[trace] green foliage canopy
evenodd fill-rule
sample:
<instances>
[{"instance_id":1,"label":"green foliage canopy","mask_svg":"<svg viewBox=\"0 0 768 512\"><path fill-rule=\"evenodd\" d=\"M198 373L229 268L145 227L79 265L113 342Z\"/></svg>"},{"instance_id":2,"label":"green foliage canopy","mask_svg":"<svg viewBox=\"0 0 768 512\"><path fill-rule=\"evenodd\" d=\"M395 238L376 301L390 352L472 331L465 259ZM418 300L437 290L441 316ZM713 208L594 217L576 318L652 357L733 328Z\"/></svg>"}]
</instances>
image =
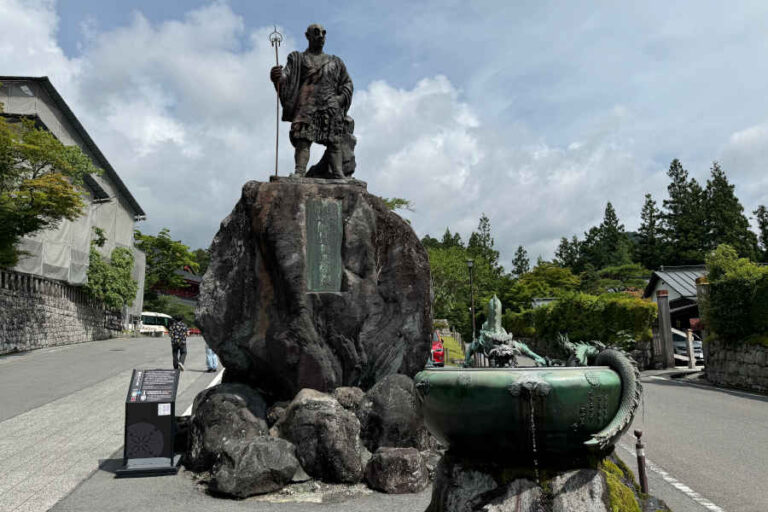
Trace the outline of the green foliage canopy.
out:
<instances>
[{"instance_id":1,"label":"green foliage canopy","mask_svg":"<svg viewBox=\"0 0 768 512\"><path fill-rule=\"evenodd\" d=\"M155 288L182 288L186 286L186 282L182 276L176 273L186 267L196 272L200 269L194 254L191 253L189 247L179 241L172 239L168 228L163 228L156 236L144 234L136 229L134 237L138 248L146 253L145 296Z\"/></svg>"},{"instance_id":2,"label":"green foliage canopy","mask_svg":"<svg viewBox=\"0 0 768 512\"><path fill-rule=\"evenodd\" d=\"M722 244L707 257L709 293L705 308L704 316L709 328L726 341L733 341L746 338L750 336L768 334L768 268L752 262L746 258L740 258L737 251L727 244Z\"/></svg>"},{"instance_id":3,"label":"green foliage canopy","mask_svg":"<svg viewBox=\"0 0 768 512\"><path fill-rule=\"evenodd\" d=\"M115 311L119 311L124 307L132 304L138 289L138 283L131 277L134 264L134 256L129 249L119 247L114 249L108 262L101 256L96 248L99 244L98 240L92 243L89 258L89 267L87 273L88 278L85 289L91 296L103 302L106 308Z\"/></svg>"},{"instance_id":4,"label":"green foliage canopy","mask_svg":"<svg viewBox=\"0 0 768 512\"><path fill-rule=\"evenodd\" d=\"M554 302L535 309L532 314L537 337L547 340L554 340L558 334L567 333L572 340L600 340L607 343L623 342L627 336L636 341L651 339L650 327L657 314L657 307L653 302L621 293L610 293L597 296L578 292L563 294Z\"/></svg>"},{"instance_id":5,"label":"green foliage canopy","mask_svg":"<svg viewBox=\"0 0 768 512\"><path fill-rule=\"evenodd\" d=\"M83 184L84 176L101 172L77 146L65 146L46 130L36 126L34 122L25 118L17 123L0 116L0 267L15 266L20 254L16 247L22 237L43 229L54 227L62 219L74 220L81 215L85 205Z\"/></svg>"}]
</instances>

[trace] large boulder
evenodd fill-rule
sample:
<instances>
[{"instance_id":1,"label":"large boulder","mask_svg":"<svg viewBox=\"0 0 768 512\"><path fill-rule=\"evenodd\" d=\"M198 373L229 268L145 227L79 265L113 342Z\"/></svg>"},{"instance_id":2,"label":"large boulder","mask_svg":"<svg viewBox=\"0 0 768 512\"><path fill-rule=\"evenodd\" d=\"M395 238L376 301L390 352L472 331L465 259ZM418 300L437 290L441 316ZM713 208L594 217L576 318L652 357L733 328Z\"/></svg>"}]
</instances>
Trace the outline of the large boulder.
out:
<instances>
[{"instance_id":1,"label":"large boulder","mask_svg":"<svg viewBox=\"0 0 768 512\"><path fill-rule=\"evenodd\" d=\"M363 182L350 181L281 178L269 183L251 181L244 185L240 202L223 222L211 246L211 262L201 284L196 316L208 344L217 352L227 370L225 380L247 382L271 394L274 399L291 399L302 387L328 391L340 386L357 386L367 389L384 376L397 373L413 375L423 368L428 357L431 322L430 278L428 256L409 224L387 208L383 200L366 192ZM312 283L321 282L331 287L320 291ZM333 276L333 279L316 281L315 275Z\"/></svg>"},{"instance_id":2,"label":"large boulder","mask_svg":"<svg viewBox=\"0 0 768 512\"><path fill-rule=\"evenodd\" d=\"M418 450L414 448L390 448L382 447L375 452L366 467L365 474L366 481L371 488L383 492L392 494L413 493L422 491L429 484L429 476L427 468Z\"/></svg>"},{"instance_id":3,"label":"large boulder","mask_svg":"<svg viewBox=\"0 0 768 512\"><path fill-rule=\"evenodd\" d=\"M311 476L327 482L344 483L355 483L360 481L363 475L363 461L364 449L359 439L360 425L356 416L344 408L330 395L310 389L305 389L298 393L274 428L279 436L292 442L296 447L299 460L305 471Z\"/></svg>"},{"instance_id":4,"label":"large boulder","mask_svg":"<svg viewBox=\"0 0 768 512\"><path fill-rule=\"evenodd\" d=\"M267 436L258 436L250 439L229 439L223 443L221 455L211 471L210 489L215 492L238 498L245 498L249 496L276 491L290 483L300 467L295 454L295 446L288 441Z\"/></svg>"},{"instance_id":5,"label":"large boulder","mask_svg":"<svg viewBox=\"0 0 768 512\"><path fill-rule=\"evenodd\" d=\"M381 380L368 391L360 404L357 412L361 425L361 438L368 449L373 453L381 446L391 447L412 447L422 450L432 448L435 442L426 428L416 406L413 380L406 375L391 375Z\"/></svg>"},{"instance_id":6,"label":"large boulder","mask_svg":"<svg viewBox=\"0 0 768 512\"><path fill-rule=\"evenodd\" d=\"M194 400L192 414L189 424L189 447L186 460L186 466L195 471L205 471L210 469L224 450L224 444L229 440L248 439L269 433L265 419L266 403L259 393L245 385L236 383L225 383L207 389L198 394Z\"/></svg>"},{"instance_id":7,"label":"large boulder","mask_svg":"<svg viewBox=\"0 0 768 512\"><path fill-rule=\"evenodd\" d=\"M515 466L515 460L502 457L492 461L471 459L453 454L446 454L440 461L432 491L432 500L426 512L472 512L476 511L497 512L513 511L520 512L608 512L614 510L639 512L643 510L665 511L669 510L661 500L640 493L630 469L614 455L600 461L596 466L570 469L542 468L537 472L527 460Z\"/></svg>"}]
</instances>

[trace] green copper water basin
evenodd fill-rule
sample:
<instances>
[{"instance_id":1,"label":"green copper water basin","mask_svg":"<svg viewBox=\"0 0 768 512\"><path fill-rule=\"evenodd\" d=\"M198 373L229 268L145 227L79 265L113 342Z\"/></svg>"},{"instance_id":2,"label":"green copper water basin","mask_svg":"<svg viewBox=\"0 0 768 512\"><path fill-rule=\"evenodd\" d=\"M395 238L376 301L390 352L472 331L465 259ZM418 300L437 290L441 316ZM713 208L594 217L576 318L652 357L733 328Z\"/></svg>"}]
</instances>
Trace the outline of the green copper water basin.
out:
<instances>
[{"instance_id":1,"label":"green copper water basin","mask_svg":"<svg viewBox=\"0 0 768 512\"><path fill-rule=\"evenodd\" d=\"M606 428L617 416L622 398L622 383L618 373L606 366L589 367L495 368L445 368L424 370L415 376L416 396L427 427L438 440L453 451L461 452L498 454L505 453L535 454L542 458L588 451L585 443L595 434Z\"/></svg>"}]
</instances>

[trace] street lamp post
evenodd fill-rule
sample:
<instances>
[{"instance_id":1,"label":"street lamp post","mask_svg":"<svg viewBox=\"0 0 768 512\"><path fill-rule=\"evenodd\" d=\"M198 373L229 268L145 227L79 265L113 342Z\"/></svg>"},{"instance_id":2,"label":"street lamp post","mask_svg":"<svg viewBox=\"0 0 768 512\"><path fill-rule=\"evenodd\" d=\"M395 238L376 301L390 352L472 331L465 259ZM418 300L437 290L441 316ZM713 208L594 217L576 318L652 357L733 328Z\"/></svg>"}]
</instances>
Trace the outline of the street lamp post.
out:
<instances>
[{"instance_id":1,"label":"street lamp post","mask_svg":"<svg viewBox=\"0 0 768 512\"><path fill-rule=\"evenodd\" d=\"M472 326L472 341L475 341L475 334L476 330L475 325L475 313L474 300L473 277L473 273L474 261L471 259L467 259L466 262L469 270L470 284L471 306Z\"/></svg>"}]
</instances>

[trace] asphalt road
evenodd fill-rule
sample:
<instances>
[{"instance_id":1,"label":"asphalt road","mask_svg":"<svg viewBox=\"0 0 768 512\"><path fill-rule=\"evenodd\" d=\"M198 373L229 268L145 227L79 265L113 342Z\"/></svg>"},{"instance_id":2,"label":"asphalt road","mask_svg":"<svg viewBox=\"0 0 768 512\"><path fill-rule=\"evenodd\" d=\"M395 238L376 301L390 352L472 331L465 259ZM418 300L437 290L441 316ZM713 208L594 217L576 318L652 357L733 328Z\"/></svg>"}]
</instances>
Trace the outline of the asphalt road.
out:
<instances>
[{"instance_id":1,"label":"asphalt road","mask_svg":"<svg viewBox=\"0 0 768 512\"><path fill-rule=\"evenodd\" d=\"M768 488L765 481L768 476L768 397L744 392L721 389L692 381L644 376L644 412L640 409L632 429L643 430L647 457L656 467L657 471L652 471L651 493L665 499L675 512L695 511L768 512ZM628 447L634 452L634 438L630 431L622 441L619 454L635 469L634 458L622 447ZM660 477L660 471L668 474L666 480Z\"/></svg>"},{"instance_id":2,"label":"asphalt road","mask_svg":"<svg viewBox=\"0 0 768 512\"><path fill-rule=\"evenodd\" d=\"M237 510L293 512L303 510L373 511L424 510L429 502L430 489L416 495L390 496L358 489L354 497L331 496L331 502L317 503L296 500L296 496L284 496L285 503L265 502L255 498L239 501L218 499L207 495L191 474L182 471L179 475L137 479L114 479L114 470L120 465L124 400L132 368L170 368L170 352L168 339L139 338L110 340L0 357L0 466L0 511L41 510L69 511L102 510L155 510L184 511ZM675 512L768 512L768 492L763 482L768 474L768 397L644 375L645 402L632 427L644 430L651 493L665 500ZM186 372L182 376L176 411L184 411L198 392L212 382L213 374L205 373L204 344L200 338L190 338ZM634 470L634 439L629 431L617 448L619 454Z\"/></svg>"}]
</instances>

